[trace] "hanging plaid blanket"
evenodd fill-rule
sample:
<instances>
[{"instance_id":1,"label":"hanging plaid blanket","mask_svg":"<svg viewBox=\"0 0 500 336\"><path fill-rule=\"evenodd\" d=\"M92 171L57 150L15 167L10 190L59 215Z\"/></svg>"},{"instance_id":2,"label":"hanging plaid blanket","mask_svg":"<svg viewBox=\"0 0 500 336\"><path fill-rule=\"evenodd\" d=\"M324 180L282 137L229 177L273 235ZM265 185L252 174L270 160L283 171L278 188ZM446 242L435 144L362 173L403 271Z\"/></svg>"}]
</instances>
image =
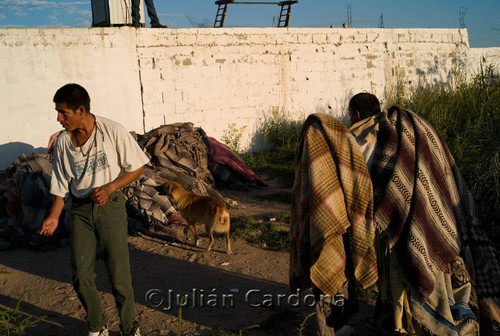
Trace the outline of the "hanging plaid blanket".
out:
<instances>
[{"instance_id":1,"label":"hanging plaid blanket","mask_svg":"<svg viewBox=\"0 0 500 336\"><path fill-rule=\"evenodd\" d=\"M374 190L375 221L388 245L389 250L397 257L399 270L402 280L412 297L412 311L414 318L431 331L444 335L458 334L452 317L440 297L448 298L446 293L441 294L443 273L447 273L452 261L459 255L464 259L474 288L469 304L477 313L476 291L483 325L490 324L487 328L491 330L499 326L500 270L493 250L476 216L473 200L446 145L434 127L414 113L393 107L380 120L379 129L371 172ZM353 135L360 137L362 129Z\"/></svg>"},{"instance_id":2,"label":"hanging plaid blanket","mask_svg":"<svg viewBox=\"0 0 500 336\"><path fill-rule=\"evenodd\" d=\"M326 294L333 295L340 291L346 281L346 249L342 237L348 230L352 255L354 274L363 287L373 284L377 278L376 256L374 248L375 229L372 219L373 213L372 186L366 165L355 139L340 121L325 114L315 114L308 117L302 128L295 160L295 179L292 200L290 241L290 289L307 288L313 284Z\"/></svg>"},{"instance_id":3,"label":"hanging plaid blanket","mask_svg":"<svg viewBox=\"0 0 500 336\"><path fill-rule=\"evenodd\" d=\"M452 207L458 203L448 186L455 182L449 159L449 154L446 146L436 131L426 122L414 114L393 107L388 113L387 119L382 119L376 145L371 173L373 178L375 201L375 221L381 228L391 250L395 248L397 256L401 259L402 273L416 294L426 297L434 290L435 271L444 269L459 252L459 245L455 214Z\"/></svg>"}]
</instances>

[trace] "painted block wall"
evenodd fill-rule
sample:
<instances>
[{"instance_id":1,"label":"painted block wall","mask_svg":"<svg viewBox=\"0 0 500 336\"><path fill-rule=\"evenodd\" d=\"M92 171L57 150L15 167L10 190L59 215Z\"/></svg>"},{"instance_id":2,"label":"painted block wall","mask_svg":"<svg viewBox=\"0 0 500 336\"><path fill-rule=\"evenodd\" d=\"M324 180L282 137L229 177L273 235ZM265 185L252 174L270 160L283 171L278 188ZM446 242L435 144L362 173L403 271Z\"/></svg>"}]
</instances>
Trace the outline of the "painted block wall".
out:
<instances>
[{"instance_id":1,"label":"painted block wall","mask_svg":"<svg viewBox=\"0 0 500 336\"><path fill-rule=\"evenodd\" d=\"M5 169L20 153L45 152L49 136L60 129L52 100L57 89L67 83L74 82L81 84L88 90L91 98L91 111L119 121L130 130L142 131L143 118L139 77L139 71L135 46L136 34L133 29L87 28L55 29L0 29L0 111L2 130L0 137L0 169Z\"/></svg>"},{"instance_id":2,"label":"painted block wall","mask_svg":"<svg viewBox=\"0 0 500 336\"><path fill-rule=\"evenodd\" d=\"M59 87L69 82L77 82L87 88L91 96L91 108L94 113L120 121L127 129L142 133L165 123L189 121L202 128L211 136L220 139L231 124L239 129L245 126L243 142L248 146L252 135L271 114L286 113L293 118L304 118L311 113L324 112L339 116L344 115L349 98L358 91L369 91L383 98L399 82L409 89L420 82L433 83L446 82L458 67L465 67L467 62L469 53L467 30L453 29L355 29L333 28L252 28L138 29L122 27L114 28L0 29L0 111L4 126L0 135L0 169L6 167L19 153L44 152L50 135L59 129L51 97Z\"/></svg>"},{"instance_id":3,"label":"painted block wall","mask_svg":"<svg viewBox=\"0 0 500 336\"><path fill-rule=\"evenodd\" d=\"M144 96L145 125L148 130L163 122L190 121L203 127L207 133L219 137L232 125L239 129L246 125L243 139L249 141L267 117L275 113L286 113L295 118L304 118L313 112L324 112L339 116L345 114L347 103L351 96L360 91L370 91L382 98L389 93L396 82L401 81L408 88L422 82L434 84L447 82L455 69L464 62L463 56L468 49L467 30L447 29L339 29L326 28L316 29L292 28L288 29L258 28L223 29L199 29L138 31L137 46Z\"/></svg>"},{"instance_id":4,"label":"painted block wall","mask_svg":"<svg viewBox=\"0 0 500 336\"><path fill-rule=\"evenodd\" d=\"M500 48L472 48L468 50L466 66L464 71L467 77L471 78L484 72L488 70L492 70L490 75L497 77L495 78L500 78Z\"/></svg>"}]
</instances>

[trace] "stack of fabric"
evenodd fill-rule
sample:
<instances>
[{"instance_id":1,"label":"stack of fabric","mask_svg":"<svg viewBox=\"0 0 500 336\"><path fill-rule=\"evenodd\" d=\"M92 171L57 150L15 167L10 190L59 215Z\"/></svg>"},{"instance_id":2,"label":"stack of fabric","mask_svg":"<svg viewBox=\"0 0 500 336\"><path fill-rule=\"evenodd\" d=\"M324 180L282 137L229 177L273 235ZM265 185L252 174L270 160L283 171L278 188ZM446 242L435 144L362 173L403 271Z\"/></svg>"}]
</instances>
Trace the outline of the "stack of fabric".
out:
<instances>
[{"instance_id":1,"label":"stack of fabric","mask_svg":"<svg viewBox=\"0 0 500 336\"><path fill-rule=\"evenodd\" d=\"M2 175L3 176L0 186L2 192L7 218L3 226L4 238L3 248L9 248L21 246L30 246L39 250L45 250L60 246L69 233L66 213L61 218L61 224L54 236L49 238L40 237L37 233L52 204L52 196L49 191L52 168L52 155L33 154L29 155L23 154L14 161Z\"/></svg>"},{"instance_id":2,"label":"stack of fabric","mask_svg":"<svg viewBox=\"0 0 500 336\"><path fill-rule=\"evenodd\" d=\"M207 146L207 138L205 132L200 128L194 128L192 123L178 123L159 127L144 134L135 136L138 142L150 159L150 165L141 177L123 189L124 194L127 199L129 215L135 219L129 227L134 230L160 237L182 240L184 227L182 222L172 217L177 211L167 196L162 192L161 187L166 180L172 180L178 182L186 189L200 195L216 197L222 200L221 196L213 188L214 180L208 168L208 160L209 150Z\"/></svg>"}]
</instances>

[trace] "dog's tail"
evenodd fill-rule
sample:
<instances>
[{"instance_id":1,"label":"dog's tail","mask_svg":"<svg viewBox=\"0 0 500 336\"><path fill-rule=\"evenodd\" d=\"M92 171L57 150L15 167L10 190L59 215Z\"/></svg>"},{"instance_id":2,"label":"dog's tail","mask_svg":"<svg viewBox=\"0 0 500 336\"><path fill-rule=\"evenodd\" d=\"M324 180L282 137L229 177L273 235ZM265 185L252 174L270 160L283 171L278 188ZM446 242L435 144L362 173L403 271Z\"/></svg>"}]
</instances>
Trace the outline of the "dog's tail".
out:
<instances>
[{"instance_id":1,"label":"dog's tail","mask_svg":"<svg viewBox=\"0 0 500 336\"><path fill-rule=\"evenodd\" d=\"M217 207L217 211L216 215L218 220L216 226L214 227L214 231L217 232L228 232L230 228L230 217L229 213L225 207L219 207L221 206Z\"/></svg>"}]
</instances>

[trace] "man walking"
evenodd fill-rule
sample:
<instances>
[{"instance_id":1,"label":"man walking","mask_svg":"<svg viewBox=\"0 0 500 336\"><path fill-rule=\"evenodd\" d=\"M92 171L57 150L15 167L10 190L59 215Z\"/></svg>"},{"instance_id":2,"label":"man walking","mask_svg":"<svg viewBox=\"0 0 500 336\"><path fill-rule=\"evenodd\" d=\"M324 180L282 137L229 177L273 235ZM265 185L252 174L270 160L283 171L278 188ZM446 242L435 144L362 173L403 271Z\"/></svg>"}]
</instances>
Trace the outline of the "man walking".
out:
<instances>
[{"instance_id":1,"label":"man walking","mask_svg":"<svg viewBox=\"0 0 500 336\"><path fill-rule=\"evenodd\" d=\"M134 310L134 298L130 270L128 246L127 221L124 198L120 189L138 178L142 173L148 159L136 142L124 127L113 121L90 113L90 98L86 90L78 84L67 84L58 90L53 99L57 113L57 120L65 129L58 137L55 144L53 160L53 172L50 191L54 196L54 202L48 217L44 221L39 231L41 235L50 236L56 229L65 201L71 199L72 226L71 231L71 263L74 289L87 313L89 336L108 336L107 319L102 309L95 283L94 264L98 240L107 269L120 318L120 328L123 336L140 336Z\"/></svg>"}]
</instances>

